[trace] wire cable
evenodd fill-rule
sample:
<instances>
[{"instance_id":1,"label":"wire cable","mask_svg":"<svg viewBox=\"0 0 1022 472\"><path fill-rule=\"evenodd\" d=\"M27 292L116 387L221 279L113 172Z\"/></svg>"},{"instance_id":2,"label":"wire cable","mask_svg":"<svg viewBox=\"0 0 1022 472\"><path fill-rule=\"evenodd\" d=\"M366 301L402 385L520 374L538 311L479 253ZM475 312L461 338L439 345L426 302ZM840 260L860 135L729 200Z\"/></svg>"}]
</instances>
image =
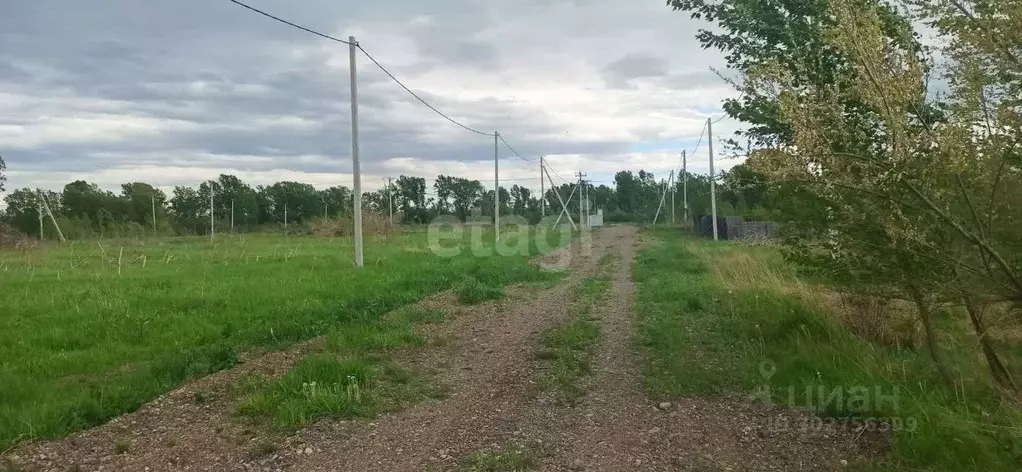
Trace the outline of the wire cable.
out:
<instances>
[{"instance_id":1,"label":"wire cable","mask_svg":"<svg viewBox=\"0 0 1022 472\"><path fill-rule=\"evenodd\" d=\"M509 145L502 135L498 133L498 137L509 150L516 156L520 159L526 162L535 162L520 155L514 148Z\"/></svg>"},{"instance_id":2,"label":"wire cable","mask_svg":"<svg viewBox=\"0 0 1022 472\"><path fill-rule=\"evenodd\" d=\"M283 19L236 0L228 0L233 3L257 13L290 26L327 39L348 45L353 43L304 27Z\"/></svg>"},{"instance_id":3,"label":"wire cable","mask_svg":"<svg viewBox=\"0 0 1022 472\"><path fill-rule=\"evenodd\" d=\"M477 134L491 136L492 134L474 129L455 120L427 102L421 97L410 89L392 74L360 45L357 42L353 44L368 58L389 77L420 102L445 119L462 128ZM328 35L294 23L261 10L246 4L238 0L228 0L233 3L259 14L290 26L323 38L351 46L353 43Z\"/></svg>"},{"instance_id":4,"label":"wire cable","mask_svg":"<svg viewBox=\"0 0 1022 472\"><path fill-rule=\"evenodd\" d=\"M553 174L566 183L571 183L571 182L565 179L556 172L552 167L546 166L545 168L549 171L555 173Z\"/></svg>"},{"instance_id":5,"label":"wire cable","mask_svg":"<svg viewBox=\"0 0 1022 472\"><path fill-rule=\"evenodd\" d=\"M475 129L461 123L448 116L426 101L410 89L390 72L371 55L360 45L356 43L356 47L373 63L396 83L420 102L433 111L450 122L468 131L481 135L492 136L492 133L484 132Z\"/></svg>"},{"instance_id":6,"label":"wire cable","mask_svg":"<svg viewBox=\"0 0 1022 472\"><path fill-rule=\"evenodd\" d=\"M694 157L696 152L698 151L706 134L707 129L707 125L705 123L700 136L700 137L694 149L689 153L688 152L688 156L692 156Z\"/></svg>"}]
</instances>

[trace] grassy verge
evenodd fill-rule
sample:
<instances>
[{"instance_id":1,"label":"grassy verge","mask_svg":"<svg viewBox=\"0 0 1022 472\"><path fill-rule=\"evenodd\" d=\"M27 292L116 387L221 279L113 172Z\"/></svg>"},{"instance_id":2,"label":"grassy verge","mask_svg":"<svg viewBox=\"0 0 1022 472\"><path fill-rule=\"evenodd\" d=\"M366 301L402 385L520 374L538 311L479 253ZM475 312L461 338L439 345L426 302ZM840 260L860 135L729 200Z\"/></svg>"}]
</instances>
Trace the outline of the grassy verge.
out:
<instances>
[{"instance_id":1,"label":"grassy verge","mask_svg":"<svg viewBox=\"0 0 1022 472\"><path fill-rule=\"evenodd\" d=\"M128 412L193 377L231 367L242 350L283 347L341 328L356 331L355 342L371 336L380 315L456 285L467 276L493 287L552 277L527 263L528 257L551 245L530 238L514 256L495 256L490 237L467 234L443 242L445 248L461 248L459 255L436 257L425 232L366 240L366 268L358 270L351 265L351 240L340 238L286 237L259 235L219 238L213 243L198 237L122 243L85 243L27 251L0 251L0 291L4 298L0 321L0 451L24 440L60 437Z\"/></svg>"},{"instance_id":2,"label":"grassy verge","mask_svg":"<svg viewBox=\"0 0 1022 472\"><path fill-rule=\"evenodd\" d=\"M1017 406L1000 401L984 380L985 370L968 346L948 347L958 351L955 368L961 380L955 392L942 386L923 350L899 349L869 342L855 335L803 292L812 289L803 286L770 250L689 239L670 231L653 231L661 243L642 251L635 269L641 330L647 361L645 376L648 390L659 396L712 395L728 393L751 393L794 408L809 409L829 417L882 419L893 429L894 451L888 462L876 465L877 470L923 470L942 471L979 470L1000 471L1019 470L1022 459L1022 417ZM731 257L738 252L751 257Z\"/></svg>"},{"instance_id":3,"label":"grassy verge","mask_svg":"<svg viewBox=\"0 0 1022 472\"><path fill-rule=\"evenodd\" d=\"M285 430L300 428L324 417L348 418L353 417L372 417L382 412L397 410L421 400L441 396L443 392L420 377L397 366L388 360L389 354L397 350L424 346L425 340L415 332L416 325L422 323L437 323L444 320L444 311L408 306L372 320L364 320L335 327L326 337L325 352L307 356L281 378L271 380L258 376L248 376L239 382L240 399L237 404L236 413L257 421L268 420L276 427Z\"/></svg>"},{"instance_id":4,"label":"grassy verge","mask_svg":"<svg viewBox=\"0 0 1022 472\"><path fill-rule=\"evenodd\" d=\"M580 381L591 372L590 357L600 335L600 327L591 316L593 306L606 295L611 283L607 276L584 278L575 292L575 301L579 311L577 318L566 324L549 329L541 336L541 349L536 356L542 361L542 387L560 404L575 405L585 394Z\"/></svg>"}]
</instances>

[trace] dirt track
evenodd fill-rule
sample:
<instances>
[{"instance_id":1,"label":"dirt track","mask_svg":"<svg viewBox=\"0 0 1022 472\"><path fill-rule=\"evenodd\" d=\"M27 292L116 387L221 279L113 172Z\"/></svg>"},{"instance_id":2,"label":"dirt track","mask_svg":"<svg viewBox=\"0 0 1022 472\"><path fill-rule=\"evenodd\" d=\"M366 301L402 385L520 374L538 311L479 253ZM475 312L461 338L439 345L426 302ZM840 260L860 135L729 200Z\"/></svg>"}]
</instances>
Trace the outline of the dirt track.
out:
<instances>
[{"instance_id":1,"label":"dirt track","mask_svg":"<svg viewBox=\"0 0 1022 472\"><path fill-rule=\"evenodd\" d=\"M643 392L640 357L634 340L634 285L630 272L640 244L636 228L612 227L595 233L590 243L571 247L568 278L554 287L540 290L513 289L504 300L467 309L444 324L425 328L429 337L447 340L442 346L426 349L402 361L418 370L434 373L436 381L451 388L448 396L371 420L324 421L284 438L242 425L231 415L230 390L239 376L254 371L274 375L283 373L311 346L270 354L185 386L120 419L60 441L23 445L5 456L28 470L225 471L229 470L380 471L446 470L471 453L516 444L530 445L538 454L539 470L693 470L835 470L862 451L853 438L771 431L770 423L784 412L751 403L744 398L674 399L670 408L662 409ZM594 314L603 330L593 363L593 375L585 381L586 397L575 407L556 406L538 396L536 351L539 333L573 317L572 294L579 281L602 270L612 270L612 287L605 303L598 304ZM597 263L607 253L617 254L617 262L607 268ZM441 295L424 303L450 306L450 299ZM197 391L210 393L209 401L199 404L194 399Z\"/></svg>"}]
</instances>

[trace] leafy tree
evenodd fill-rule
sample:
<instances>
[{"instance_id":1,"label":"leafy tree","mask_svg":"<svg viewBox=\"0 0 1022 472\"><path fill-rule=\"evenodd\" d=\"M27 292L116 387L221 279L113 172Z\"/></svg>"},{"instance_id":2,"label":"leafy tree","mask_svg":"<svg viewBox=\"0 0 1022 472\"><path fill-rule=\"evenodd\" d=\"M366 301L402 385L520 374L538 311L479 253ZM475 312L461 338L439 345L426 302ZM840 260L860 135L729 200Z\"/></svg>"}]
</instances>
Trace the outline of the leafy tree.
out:
<instances>
[{"instance_id":1,"label":"leafy tree","mask_svg":"<svg viewBox=\"0 0 1022 472\"><path fill-rule=\"evenodd\" d=\"M491 190L484 190L475 205L479 209L481 214L487 216L492 220L494 209L494 192ZM511 212L510 202L511 198L510 193L506 187L499 187L500 195L500 214L507 217Z\"/></svg>"},{"instance_id":2,"label":"leafy tree","mask_svg":"<svg viewBox=\"0 0 1022 472\"><path fill-rule=\"evenodd\" d=\"M186 229L188 233L195 234L203 234L208 228L208 223L203 224L203 216L206 212L207 206L199 195L197 190L189 187L183 187L179 186L174 188L173 195L170 201L170 208L174 216L177 226L181 229Z\"/></svg>"},{"instance_id":3,"label":"leafy tree","mask_svg":"<svg viewBox=\"0 0 1022 472\"><path fill-rule=\"evenodd\" d=\"M397 190L395 198L400 211L404 216L404 223L424 223L428 222L429 216L426 199L426 182L425 178L409 177L403 175L398 178L396 185Z\"/></svg>"},{"instance_id":4,"label":"leafy tree","mask_svg":"<svg viewBox=\"0 0 1022 472\"><path fill-rule=\"evenodd\" d=\"M717 28L700 30L696 37L706 49L717 49L724 53L730 69L741 73L769 62L792 72L797 87L823 87L845 84L850 73L848 56L828 39L827 33L837 24L828 0L668 0L667 4L677 10L690 12L692 18L714 23ZM749 130L735 134L756 147L773 147L791 143L794 137L791 123L782 116L779 102L769 91L747 82L735 84L741 96L725 100L723 107L728 115L749 124ZM912 35L909 21L889 5L870 0L868 7L877 14L882 36L894 46L919 52L921 48ZM849 97L842 97L849 100L846 104L854 108L856 100Z\"/></svg>"},{"instance_id":5,"label":"leafy tree","mask_svg":"<svg viewBox=\"0 0 1022 472\"><path fill-rule=\"evenodd\" d=\"M20 231L27 234L38 236L39 232L39 228L38 219L42 211L38 195L36 192L28 188L24 188L15 190L5 196L4 200L6 207L4 211L4 219L15 228Z\"/></svg>"},{"instance_id":6,"label":"leafy tree","mask_svg":"<svg viewBox=\"0 0 1022 472\"><path fill-rule=\"evenodd\" d=\"M1017 169L1018 103L997 92L1017 91L1020 70L1004 52L1018 50L1018 34L1002 33L1013 11L971 2L922 2L937 19L936 26L952 36L947 56L959 58L947 104L933 103L927 92L928 62L906 19L887 4L869 0L788 1L735 1L724 4L695 1L671 2L716 22L722 33L700 32L704 45L729 51L729 65L740 73L742 97L726 104L727 113L755 124L751 135L763 149L754 152L749 164L777 186L796 185L810 211L789 220L787 244L789 257L857 290L914 301L934 363L946 383L950 383L931 318L937 306L947 302L965 305L970 313L998 300L1022 301L1022 281L1018 272L1020 214L1009 198L1020 185ZM1007 387L1012 383L989 344L983 347L994 378ZM972 4L976 9L946 8L948 4ZM972 316L982 344L985 332Z\"/></svg>"},{"instance_id":7,"label":"leafy tree","mask_svg":"<svg viewBox=\"0 0 1022 472\"><path fill-rule=\"evenodd\" d=\"M221 174L217 179L215 187L218 192L214 199L214 207L217 218L224 222L224 227L229 227L232 216L236 224L250 225L258 222L259 208L259 200L255 190L236 176L229 174Z\"/></svg>"},{"instance_id":8,"label":"leafy tree","mask_svg":"<svg viewBox=\"0 0 1022 472\"><path fill-rule=\"evenodd\" d=\"M325 189L319 192L321 201L325 207L323 212L332 218L341 215L349 215L353 207L353 195L351 190L343 186L336 186Z\"/></svg>"},{"instance_id":9,"label":"leafy tree","mask_svg":"<svg viewBox=\"0 0 1022 472\"><path fill-rule=\"evenodd\" d=\"M285 210L288 223L298 223L322 215L323 205L320 195L312 185L296 182L286 181L276 183L270 186L261 188L264 200L264 204L268 204L268 214L274 222L285 222Z\"/></svg>"},{"instance_id":10,"label":"leafy tree","mask_svg":"<svg viewBox=\"0 0 1022 472\"><path fill-rule=\"evenodd\" d=\"M642 191L641 190L641 182L637 179L631 171L620 171L615 176L615 182L619 208L623 213L637 214L639 210Z\"/></svg>"},{"instance_id":11,"label":"leafy tree","mask_svg":"<svg viewBox=\"0 0 1022 472\"><path fill-rule=\"evenodd\" d=\"M390 195L386 189L382 189L372 192L367 192L362 195L362 201L363 211L365 211L385 215L389 214Z\"/></svg>"},{"instance_id":12,"label":"leafy tree","mask_svg":"<svg viewBox=\"0 0 1022 472\"><path fill-rule=\"evenodd\" d=\"M480 181L449 176L439 175L434 184L437 195L438 205L438 212L452 212L459 220L466 221L471 212L472 208L481 206L481 199L484 194L484 189Z\"/></svg>"},{"instance_id":13,"label":"leafy tree","mask_svg":"<svg viewBox=\"0 0 1022 472\"><path fill-rule=\"evenodd\" d=\"M160 190L147 183L135 182L122 184L122 197L125 202L126 219L143 226L152 226L154 205L157 220L165 219L165 213L166 195Z\"/></svg>"},{"instance_id":14,"label":"leafy tree","mask_svg":"<svg viewBox=\"0 0 1022 472\"><path fill-rule=\"evenodd\" d=\"M617 210L617 201L614 189L604 185L590 187L590 198L592 206L599 208L603 208L607 211Z\"/></svg>"},{"instance_id":15,"label":"leafy tree","mask_svg":"<svg viewBox=\"0 0 1022 472\"><path fill-rule=\"evenodd\" d=\"M108 230L115 230L117 224L127 221L126 202L112 193L102 189L96 184L79 180L65 185L61 195L61 213L81 225L84 230L97 232L102 235Z\"/></svg>"},{"instance_id":16,"label":"leafy tree","mask_svg":"<svg viewBox=\"0 0 1022 472\"><path fill-rule=\"evenodd\" d=\"M5 192L5 184L7 179L6 176L6 172L7 166L1 154L0 157L0 193Z\"/></svg>"}]
</instances>

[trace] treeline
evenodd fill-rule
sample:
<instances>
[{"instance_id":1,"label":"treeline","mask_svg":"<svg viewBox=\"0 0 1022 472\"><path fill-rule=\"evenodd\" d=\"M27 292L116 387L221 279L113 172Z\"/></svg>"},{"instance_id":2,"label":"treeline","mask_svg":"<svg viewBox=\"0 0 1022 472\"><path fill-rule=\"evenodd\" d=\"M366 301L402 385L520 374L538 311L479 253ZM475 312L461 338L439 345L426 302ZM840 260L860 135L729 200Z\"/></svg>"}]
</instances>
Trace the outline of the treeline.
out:
<instances>
[{"instance_id":1,"label":"treeline","mask_svg":"<svg viewBox=\"0 0 1022 472\"><path fill-rule=\"evenodd\" d=\"M215 232L244 232L278 229L285 225L299 227L317 218L350 218L353 206L352 190L342 185L319 190L309 184L287 181L265 186L252 186L233 175L224 174L197 187L176 186L170 195L148 183L134 182L122 184L119 194L106 190L93 183L78 181L69 183L59 192L25 188L12 191L6 197L2 220L20 232L38 238L41 227L45 238L56 238L47 207L66 237L72 239L153 235L201 235L210 233L210 214L212 210ZM363 193L363 210L387 217L393 208L395 221L406 224L423 224L442 214L451 214L464 221L475 218L492 219L494 195L492 188L477 180L441 175L435 179L428 194L426 178L400 176L389 188ZM637 173L623 171L616 174L614 186L584 184L592 209L603 209L608 222L652 222L667 184L650 173L641 170ZM770 198L761 177L742 165L720 176L718 191L719 212L723 215L764 215L769 213ZM501 216L518 215L535 224L542 218L541 197L530 188L514 185L500 188ZM693 217L709 213L709 177L691 174L688 178L689 208ZM566 201L571 217L577 219L580 203L577 183L563 183L557 189ZM561 207L554 189L546 189L546 214L559 214ZM675 215L679 221L683 216L683 179L676 182ZM668 194L661 212L660 222L670 221L672 201Z\"/></svg>"}]
</instances>

